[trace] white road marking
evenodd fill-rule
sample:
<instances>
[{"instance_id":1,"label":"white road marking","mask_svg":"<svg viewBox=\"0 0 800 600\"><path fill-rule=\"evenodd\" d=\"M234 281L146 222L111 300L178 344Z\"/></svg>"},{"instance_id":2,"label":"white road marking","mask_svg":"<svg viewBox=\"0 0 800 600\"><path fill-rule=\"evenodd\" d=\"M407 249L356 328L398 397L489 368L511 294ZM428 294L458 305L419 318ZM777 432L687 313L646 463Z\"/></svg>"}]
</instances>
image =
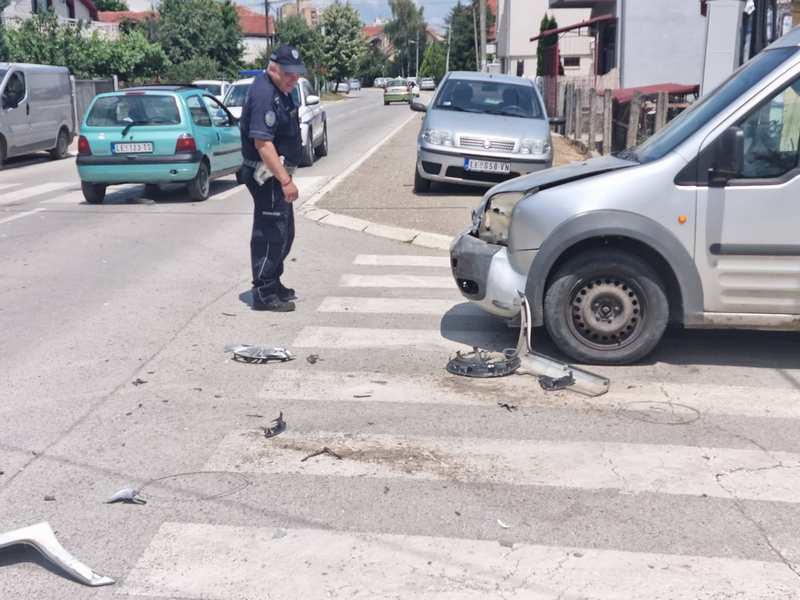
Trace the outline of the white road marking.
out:
<instances>
[{"instance_id":1,"label":"white road marking","mask_svg":"<svg viewBox=\"0 0 800 600\"><path fill-rule=\"evenodd\" d=\"M246 186L237 184L233 187L222 192L212 194L211 198L219 200L223 200L243 192L247 192Z\"/></svg>"},{"instance_id":2,"label":"white road marking","mask_svg":"<svg viewBox=\"0 0 800 600\"><path fill-rule=\"evenodd\" d=\"M21 183L0 183L0 190L2 190L17 187L18 187L24 184Z\"/></svg>"},{"instance_id":3,"label":"white road marking","mask_svg":"<svg viewBox=\"0 0 800 600\"><path fill-rule=\"evenodd\" d=\"M357 265L374 266L424 267L450 268L450 259L445 256L413 255L357 255L353 264Z\"/></svg>"},{"instance_id":4,"label":"white road marking","mask_svg":"<svg viewBox=\"0 0 800 600\"><path fill-rule=\"evenodd\" d=\"M340 287L368 287L391 288L412 288L435 289L447 289L456 290L456 284L453 278L448 276L433 276L402 274L384 275L371 275L343 274L340 280Z\"/></svg>"},{"instance_id":5,"label":"white road marking","mask_svg":"<svg viewBox=\"0 0 800 600\"><path fill-rule=\"evenodd\" d=\"M467 350L475 344L485 348L487 343L502 341L511 341L507 336L493 332L489 333L476 331L449 331L448 335L451 339L444 338L439 330L413 329L395 329L307 326L300 331L293 343L294 347L350 349L364 349L368 348L385 349L408 348L417 351L444 351ZM463 343L451 340L466 340Z\"/></svg>"},{"instance_id":6,"label":"white road marking","mask_svg":"<svg viewBox=\"0 0 800 600\"><path fill-rule=\"evenodd\" d=\"M313 529L234 526L164 522L131 572L126 577L118 592L130 596L216 600L271 598L287 600L327 600L331 598L367 598L371 600L483 600L500 597L510 600L602 599L651 600L715 600L734 597L749 600L768 600L796 598L797 578L783 563L737 559L514 543L511 548L499 545L497 541Z\"/></svg>"},{"instance_id":7,"label":"white road marking","mask_svg":"<svg viewBox=\"0 0 800 600\"><path fill-rule=\"evenodd\" d=\"M381 314L434 315L443 315L459 303L450 300L442 299L408 298L375 298L353 297L326 297L317 310L321 312L343 312Z\"/></svg>"},{"instance_id":8,"label":"white road marking","mask_svg":"<svg viewBox=\"0 0 800 600\"><path fill-rule=\"evenodd\" d=\"M457 376L403 375L375 372L345 372L324 370L324 362L314 367L312 373L305 369L286 369L266 382L260 396L270 400L299 399L326 402L389 402L413 404L437 404L494 407L497 401L508 401L521 407L538 406L584 410L588 407L608 411L632 411L634 417L648 421L669 423L697 417L704 414L767 418L800 419L800 391L793 389L762 388L708 384L647 384L630 389L612 384L610 392L600 397L588 398L567 392L559 395L543 392L534 378L527 376L512 376L499 379L465 379Z\"/></svg>"},{"instance_id":9,"label":"white road marking","mask_svg":"<svg viewBox=\"0 0 800 600\"><path fill-rule=\"evenodd\" d=\"M286 431L267 445L256 443L264 437L261 431L230 433L205 465L206 470L235 471L264 474L294 474L336 477L363 477L453 481L586 490L614 490L628 494L644 493L717 497L728 499L800 503L800 454L746 449L602 442L430 437L403 435ZM342 456L342 460L300 462L303 457L326 446Z\"/></svg>"},{"instance_id":10,"label":"white road marking","mask_svg":"<svg viewBox=\"0 0 800 600\"><path fill-rule=\"evenodd\" d=\"M60 189L69 189L73 184L65 182L49 182L30 187L26 187L8 193L4 193L0 198L0 205L8 204L21 201Z\"/></svg>"},{"instance_id":11,"label":"white road marking","mask_svg":"<svg viewBox=\"0 0 800 600\"><path fill-rule=\"evenodd\" d=\"M0 224L11 222L25 217L36 213L41 212L47 210L44 208L37 208L32 210L16 214L13 216L4 219L0 219Z\"/></svg>"}]
</instances>

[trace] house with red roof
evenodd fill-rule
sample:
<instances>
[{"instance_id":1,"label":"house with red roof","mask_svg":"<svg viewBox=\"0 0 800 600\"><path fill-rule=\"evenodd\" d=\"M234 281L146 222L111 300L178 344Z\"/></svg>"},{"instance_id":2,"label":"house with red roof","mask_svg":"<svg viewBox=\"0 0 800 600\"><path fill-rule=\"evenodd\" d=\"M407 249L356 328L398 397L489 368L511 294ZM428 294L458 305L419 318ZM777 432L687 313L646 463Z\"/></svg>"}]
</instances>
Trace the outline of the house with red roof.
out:
<instances>
[{"instance_id":1,"label":"house with red roof","mask_svg":"<svg viewBox=\"0 0 800 600\"><path fill-rule=\"evenodd\" d=\"M82 21L89 24L89 29L95 29L111 37L115 37L117 33L116 26L104 24L99 21L97 8L92 0L17 0L12 2L0 15L7 22L12 23L29 18L38 12L53 11L62 22L69 22Z\"/></svg>"}]
</instances>

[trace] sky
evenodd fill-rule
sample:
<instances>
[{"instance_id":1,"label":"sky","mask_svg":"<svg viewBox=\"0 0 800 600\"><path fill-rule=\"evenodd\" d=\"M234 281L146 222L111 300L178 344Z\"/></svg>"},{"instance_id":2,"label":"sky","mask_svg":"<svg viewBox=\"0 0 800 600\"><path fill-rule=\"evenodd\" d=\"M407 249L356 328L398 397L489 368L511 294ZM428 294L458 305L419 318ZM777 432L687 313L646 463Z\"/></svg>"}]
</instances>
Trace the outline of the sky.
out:
<instances>
[{"instance_id":1,"label":"sky","mask_svg":"<svg viewBox=\"0 0 800 600\"><path fill-rule=\"evenodd\" d=\"M451 8L456 4L457 0L416 0L418 5L424 7L424 13L429 24L440 29L444 27L446 17L449 13ZM387 19L391 16L387 0L351 0L351 4L360 12L362 20L366 23L372 23L377 18ZM148 10L154 0L127 0L130 10ZM254 10L263 12L264 0L233 0L236 2ZM315 5L319 8L323 8L334 0L316 0ZM279 5L286 0L271 0L271 5Z\"/></svg>"}]
</instances>

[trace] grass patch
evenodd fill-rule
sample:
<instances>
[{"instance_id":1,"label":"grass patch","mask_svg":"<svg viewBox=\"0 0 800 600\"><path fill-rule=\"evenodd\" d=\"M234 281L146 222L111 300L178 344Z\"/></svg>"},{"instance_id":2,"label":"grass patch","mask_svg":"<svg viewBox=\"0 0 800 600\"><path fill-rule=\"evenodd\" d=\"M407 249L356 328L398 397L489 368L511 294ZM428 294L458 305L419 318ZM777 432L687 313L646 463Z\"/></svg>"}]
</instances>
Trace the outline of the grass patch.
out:
<instances>
[{"instance_id":1,"label":"grass patch","mask_svg":"<svg viewBox=\"0 0 800 600\"><path fill-rule=\"evenodd\" d=\"M328 102L333 102L340 101L345 99L344 95L328 92L323 92L321 96L321 101Z\"/></svg>"}]
</instances>

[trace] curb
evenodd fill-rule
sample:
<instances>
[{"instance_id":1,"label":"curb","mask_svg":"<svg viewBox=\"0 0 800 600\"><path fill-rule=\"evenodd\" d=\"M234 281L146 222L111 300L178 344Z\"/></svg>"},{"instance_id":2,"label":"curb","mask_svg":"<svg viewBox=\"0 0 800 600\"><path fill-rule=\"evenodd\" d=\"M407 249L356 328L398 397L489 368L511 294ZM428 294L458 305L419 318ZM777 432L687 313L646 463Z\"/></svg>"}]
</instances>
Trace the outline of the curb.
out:
<instances>
[{"instance_id":1,"label":"curb","mask_svg":"<svg viewBox=\"0 0 800 600\"><path fill-rule=\"evenodd\" d=\"M347 169L329 181L308 200L298 208L298 212L304 217L312 221L335 227L342 228L421 247L448 251L454 238L445 235L377 223L315 207L317 203L328 193L334 189L394 137L418 115L413 114L374 146Z\"/></svg>"}]
</instances>

